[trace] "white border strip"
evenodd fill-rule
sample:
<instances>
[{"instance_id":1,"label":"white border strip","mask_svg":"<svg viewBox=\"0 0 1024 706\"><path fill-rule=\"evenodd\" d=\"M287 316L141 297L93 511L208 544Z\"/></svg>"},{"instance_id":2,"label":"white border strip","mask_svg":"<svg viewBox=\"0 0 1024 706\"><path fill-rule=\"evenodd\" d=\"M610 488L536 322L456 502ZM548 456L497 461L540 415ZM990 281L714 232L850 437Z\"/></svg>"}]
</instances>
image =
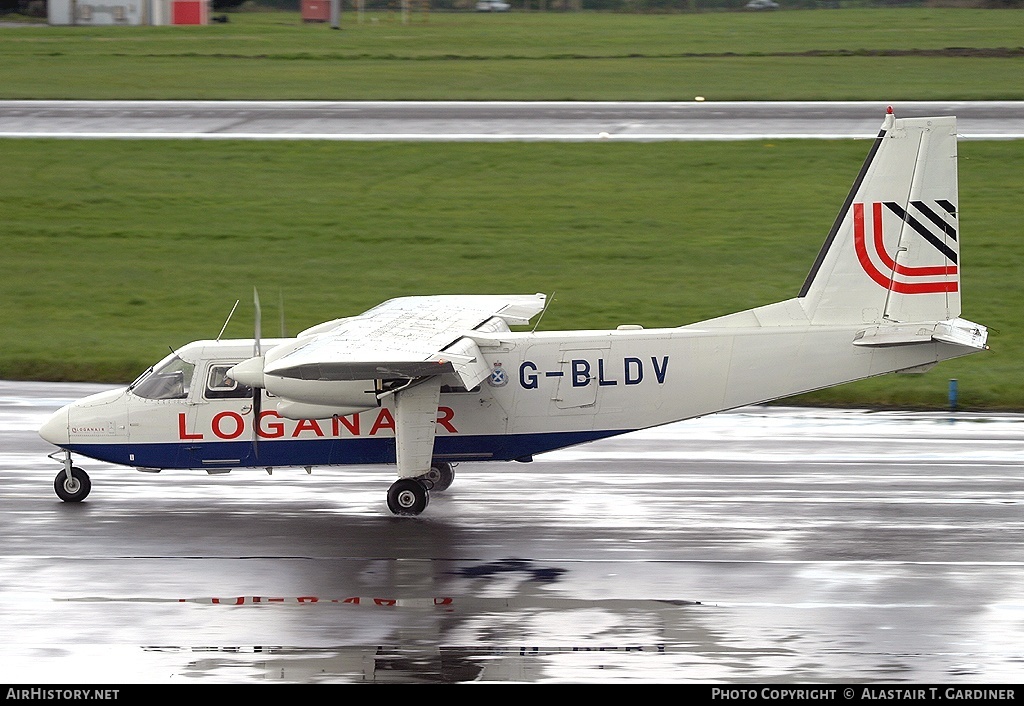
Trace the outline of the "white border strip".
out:
<instances>
[{"instance_id":1,"label":"white border strip","mask_svg":"<svg viewBox=\"0 0 1024 706\"><path fill-rule=\"evenodd\" d=\"M877 134L857 133L772 133L756 134L694 133L632 134L476 134L472 133L443 135L414 133L240 133L223 132L211 133L189 132L26 132L0 131L0 138L24 139L139 140L239 140L266 141L384 141L453 142L583 142L591 141L612 142L705 141L731 141L805 139L835 140L840 139L873 139ZM960 140L1009 140L1024 139L1024 133L984 133L980 134L959 134Z\"/></svg>"}]
</instances>

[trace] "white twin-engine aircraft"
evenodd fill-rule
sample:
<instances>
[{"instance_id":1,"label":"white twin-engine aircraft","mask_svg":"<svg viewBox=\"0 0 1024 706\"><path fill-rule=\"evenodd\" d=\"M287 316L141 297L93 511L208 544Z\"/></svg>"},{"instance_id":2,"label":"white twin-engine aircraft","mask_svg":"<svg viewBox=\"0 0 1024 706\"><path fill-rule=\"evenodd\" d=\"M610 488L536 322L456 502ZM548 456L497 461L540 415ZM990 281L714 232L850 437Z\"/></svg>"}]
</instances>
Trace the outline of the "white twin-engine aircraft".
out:
<instances>
[{"instance_id":1,"label":"white twin-engine aircraft","mask_svg":"<svg viewBox=\"0 0 1024 706\"><path fill-rule=\"evenodd\" d=\"M986 349L987 328L961 319L956 118L896 119L891 110L797 298L677 328L647 329L628 324L609 331L511 331L510 326L528 324L545 307L545 296L420 296L392 299L360 315L327 322L288 339L253 340L209 340L190 343L167 357L126 388L96 394L59 409L39 430L43 439L62 448L50 456L64 464L53 485L62 501L81 502L91 490L88 475L72 464L72 453L144 470L202 469L215 474L239 468L305 467L347 464L396 464L398 479L387 492L388 508L397 515L417 515L427 507L430 493L446 489L452 482L454 461L529 461L538 453L892 372L922 372L938 362Z\"/></svg>"}]
</instances>

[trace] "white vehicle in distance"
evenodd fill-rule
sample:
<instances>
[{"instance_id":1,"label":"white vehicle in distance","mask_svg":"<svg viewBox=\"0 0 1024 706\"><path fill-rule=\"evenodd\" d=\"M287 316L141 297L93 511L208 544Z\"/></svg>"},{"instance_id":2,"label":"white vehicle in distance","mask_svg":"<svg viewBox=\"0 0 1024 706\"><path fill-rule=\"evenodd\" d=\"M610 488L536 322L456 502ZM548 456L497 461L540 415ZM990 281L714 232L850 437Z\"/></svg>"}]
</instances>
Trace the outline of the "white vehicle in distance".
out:
<instances>
[{"instance_id":1,"label":"white vehicle in distance","mask_svg":"<svg viewBox=\"0 0 1024 706\"><path fill-rule=\"evenodd\" d=\"M511 9L510 3L499 0L481 0L475 4L476 10L480 12L505 12Z\"/></svg>"},{"instance_id":2,"label":"white vehicle in distance","mask_svg":"<svg viewBox=\"0 0 1024 706\"><path fill-rule=\"evenodd\" d=\"M746 9L751 10L773 10L779 8L779 4L773 0L750 0L745 6Z\"/></svg>"}]
</instances>

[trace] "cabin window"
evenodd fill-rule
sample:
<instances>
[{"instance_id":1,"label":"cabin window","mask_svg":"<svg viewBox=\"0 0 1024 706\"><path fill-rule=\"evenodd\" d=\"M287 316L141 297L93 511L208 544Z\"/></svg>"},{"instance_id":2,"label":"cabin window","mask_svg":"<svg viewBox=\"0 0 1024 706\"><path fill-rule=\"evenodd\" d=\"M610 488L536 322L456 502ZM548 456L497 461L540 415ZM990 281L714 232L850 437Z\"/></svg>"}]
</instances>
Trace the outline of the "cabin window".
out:
<instances>
[{"instance_id":1,"label":"cabin window","mask_svg":"<svg viewBox=\"0 0 1024 706\"><path fill-rule=\"evenodd\" d=\"M183 360L175 354L171 354L136 380L129 388L131 392L140 397L154 400L185 399L188 395L194 372L194 365Z\"/></svg>"},{"instance_id":2,"label":"cabin window","mask_svg":"<svg viewBox=\"0 0 1024 706\"><path fill-rule=\"evenodd\" d=\"M205 395L209 399L219 399L248 398L252 396L252 391L251 387L239 383L228 375L228 371L235 363L213 364L209 367Z\"/></svg>"}]
</instances>

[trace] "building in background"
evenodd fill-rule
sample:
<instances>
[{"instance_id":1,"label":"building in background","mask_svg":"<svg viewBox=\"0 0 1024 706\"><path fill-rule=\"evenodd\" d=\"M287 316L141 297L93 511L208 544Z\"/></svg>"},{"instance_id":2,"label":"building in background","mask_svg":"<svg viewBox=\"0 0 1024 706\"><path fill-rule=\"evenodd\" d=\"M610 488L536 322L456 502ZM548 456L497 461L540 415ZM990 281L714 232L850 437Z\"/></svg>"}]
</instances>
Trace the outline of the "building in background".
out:
<instances>
[{"instance_id":1,"label":"building in background","mask_svg":"<svg viewBox=\"0 0 1024 706\"><path fill-rule=\"evenodd\" d=\"M204 25L209 23L210 0L48 0L48 22L52 25Z\"/></svg>"}]
</instances>

